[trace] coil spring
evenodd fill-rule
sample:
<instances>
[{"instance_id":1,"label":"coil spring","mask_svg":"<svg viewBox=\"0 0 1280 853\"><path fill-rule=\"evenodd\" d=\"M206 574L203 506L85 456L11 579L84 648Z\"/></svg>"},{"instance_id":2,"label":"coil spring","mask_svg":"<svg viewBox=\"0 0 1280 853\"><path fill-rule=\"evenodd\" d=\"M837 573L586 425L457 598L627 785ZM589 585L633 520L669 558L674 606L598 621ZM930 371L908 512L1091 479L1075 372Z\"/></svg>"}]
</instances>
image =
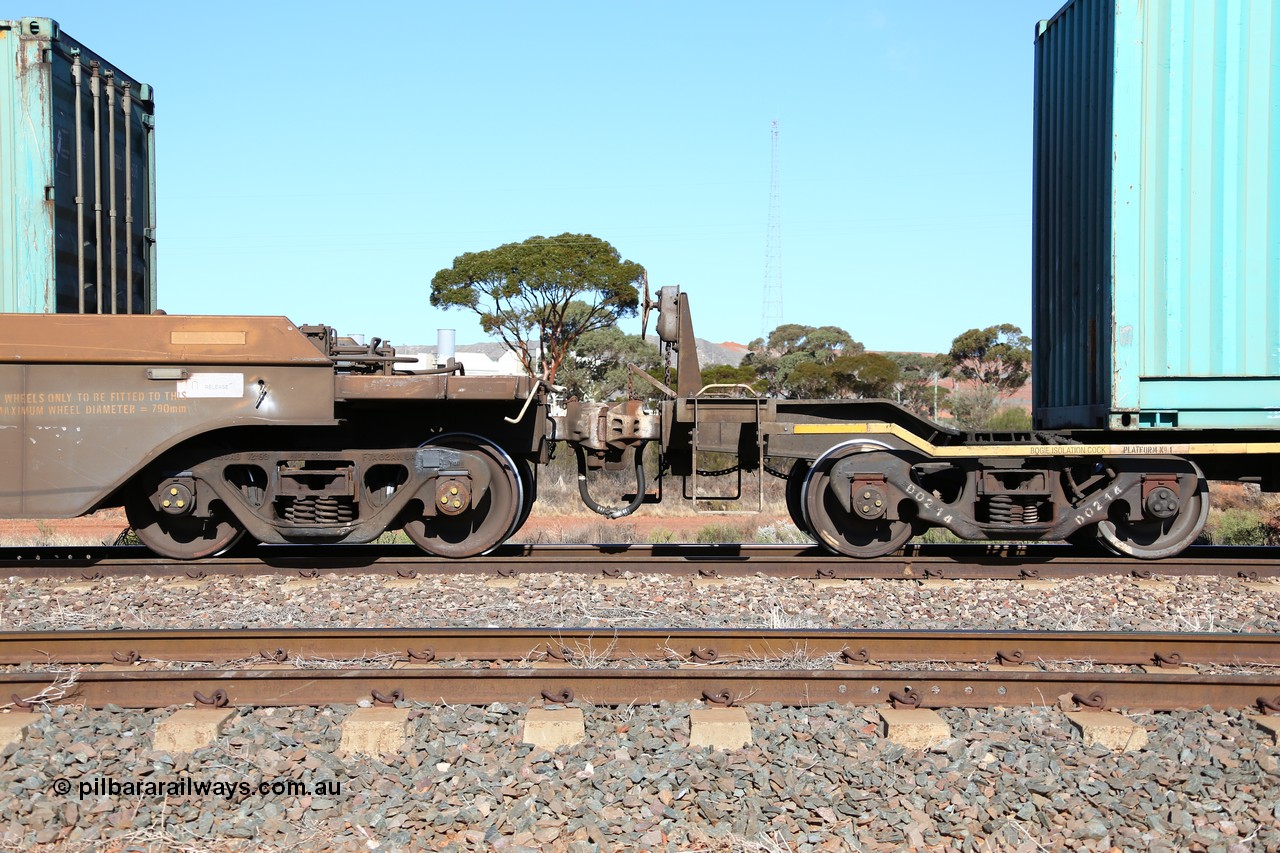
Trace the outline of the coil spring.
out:
<instances>
[{"instance_id":1,"label":"coil spring","mask_svg":"<svg viewBox=\"0 0 1280 853\"><path fill-rule=\"evenodd\" d=\"M348 523L355 519L355 507L351 498L347 497L307 497L295 498L284 507L284 518L288 523L311 525L332 525Z\"/></svg>"},{"instance_id":2,"label":"coil spring","mask_svg":"<svg viewBox=\"0 0 1280 853\"><path fill-rule=\"evenodd\" d=\"M989 521L993 523L1015 525L1020 524L1037 524L1041 519L1041 510L1047 503L1046 499L1036 496L1017 496L1005 494L991 496L988 502Z\"/></svg>"}]
</instances>

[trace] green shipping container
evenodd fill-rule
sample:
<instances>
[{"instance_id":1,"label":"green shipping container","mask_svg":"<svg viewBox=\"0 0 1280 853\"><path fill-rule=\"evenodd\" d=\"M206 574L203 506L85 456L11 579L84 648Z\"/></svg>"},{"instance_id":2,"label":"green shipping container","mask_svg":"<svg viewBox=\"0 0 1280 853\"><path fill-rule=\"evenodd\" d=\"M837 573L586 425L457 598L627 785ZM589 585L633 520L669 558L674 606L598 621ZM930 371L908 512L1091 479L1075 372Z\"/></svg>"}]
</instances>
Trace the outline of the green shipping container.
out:
<instances>
[{"instance_id":1,"label":"green shipping container","mask_svg":"<svg viewBox=\"0 0 1280 853\"><path fill-rule=\"evenodd\" d=\"M60 31L57 22L44 17L0 22L0 312L43 313L149 313L155 304L156 284L155 246L154 115L152 91Z\"/></svg>"},{"instance_id":2,"label":"green shipping container","mask_svg":"<svg viewBox=\"0 0 1280 853\"><path fill-rule=\"evenodd\" d=\"M1036 29L1033 321L1036 425L1042 428L1179 429L1280 428L1280 5L1274 0L1073 0Z\"/></svg>"}]
</instances>

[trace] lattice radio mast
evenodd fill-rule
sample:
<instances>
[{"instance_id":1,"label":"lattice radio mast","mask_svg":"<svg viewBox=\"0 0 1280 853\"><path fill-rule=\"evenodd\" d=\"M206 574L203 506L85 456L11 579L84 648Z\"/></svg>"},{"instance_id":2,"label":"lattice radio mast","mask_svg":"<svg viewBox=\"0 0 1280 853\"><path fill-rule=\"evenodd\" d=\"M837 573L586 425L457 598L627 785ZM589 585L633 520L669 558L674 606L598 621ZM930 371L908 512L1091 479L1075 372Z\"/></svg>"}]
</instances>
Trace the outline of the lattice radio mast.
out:
<instances>
[{"instance_id":1,"label":"lattice radio mast","mask_svg":"<svg viewBox=\"0 0 1280 853\"><path fill-rule=\"evenodd\" d=\"M779 143L779 123L774 119L771 124L771 166L763 300L762 335L766 339L771 332L783 323L783 299L781 255L780 172Z\"/></svg>"}]
</instances>

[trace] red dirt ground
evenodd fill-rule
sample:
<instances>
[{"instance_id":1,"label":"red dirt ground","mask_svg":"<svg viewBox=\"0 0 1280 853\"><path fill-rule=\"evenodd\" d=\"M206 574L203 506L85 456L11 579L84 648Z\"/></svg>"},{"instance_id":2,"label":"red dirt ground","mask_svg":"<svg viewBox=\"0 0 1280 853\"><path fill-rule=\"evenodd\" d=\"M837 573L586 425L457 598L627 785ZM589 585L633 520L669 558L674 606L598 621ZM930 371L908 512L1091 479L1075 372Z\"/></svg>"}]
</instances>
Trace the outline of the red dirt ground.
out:
<instances>
[{"instance_id":1,"label":"red dirt ground","mask_svg":"<svg viewBox=\"0 0 1280 853\"><path fill-rule=\"evenodd\" d=\"M534 513L516 537L521 541L557 541L563 537L577 538L585 528L597 534L615 527L624 536L628 530L635 541L645 541L654 531L669 531L675 541L695 541L698 532L711 525L734 527L749 531L761 526L790 523L773 513L673 515L664 516L649 514L642 508L636 515L613 521L591 514L541 516ZM90 545L113 541L128 525L122 509L112 509L75 519L0 520L0 545L63 544Z\"/></svg>"}]
</instances>

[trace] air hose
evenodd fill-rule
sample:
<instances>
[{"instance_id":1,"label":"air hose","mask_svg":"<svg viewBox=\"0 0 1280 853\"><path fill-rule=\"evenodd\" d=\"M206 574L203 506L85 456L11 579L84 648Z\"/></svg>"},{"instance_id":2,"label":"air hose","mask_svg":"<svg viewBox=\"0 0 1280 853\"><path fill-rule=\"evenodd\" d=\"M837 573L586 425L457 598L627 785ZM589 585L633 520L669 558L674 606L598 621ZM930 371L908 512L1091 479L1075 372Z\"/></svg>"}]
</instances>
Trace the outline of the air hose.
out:
<instances>
[{"instance_id":1,"label":"air hose","mask_svg":"<svg viewBox=\"0 0 1280 853\"><path fill-rule=\"evenodd\" d=\"M614 519L625 517L635 512L643 502L645 493L645 475L643 463L643 451L647 442L634 449L636 480L636 492L634 498L628 505L621 507L609 507L599 504L590 496L588 488L587 467L585 451L580 445L575 445L578 469L578 486L581 499L589 509L607 518Z\"/></svg>"}]
</instances>

